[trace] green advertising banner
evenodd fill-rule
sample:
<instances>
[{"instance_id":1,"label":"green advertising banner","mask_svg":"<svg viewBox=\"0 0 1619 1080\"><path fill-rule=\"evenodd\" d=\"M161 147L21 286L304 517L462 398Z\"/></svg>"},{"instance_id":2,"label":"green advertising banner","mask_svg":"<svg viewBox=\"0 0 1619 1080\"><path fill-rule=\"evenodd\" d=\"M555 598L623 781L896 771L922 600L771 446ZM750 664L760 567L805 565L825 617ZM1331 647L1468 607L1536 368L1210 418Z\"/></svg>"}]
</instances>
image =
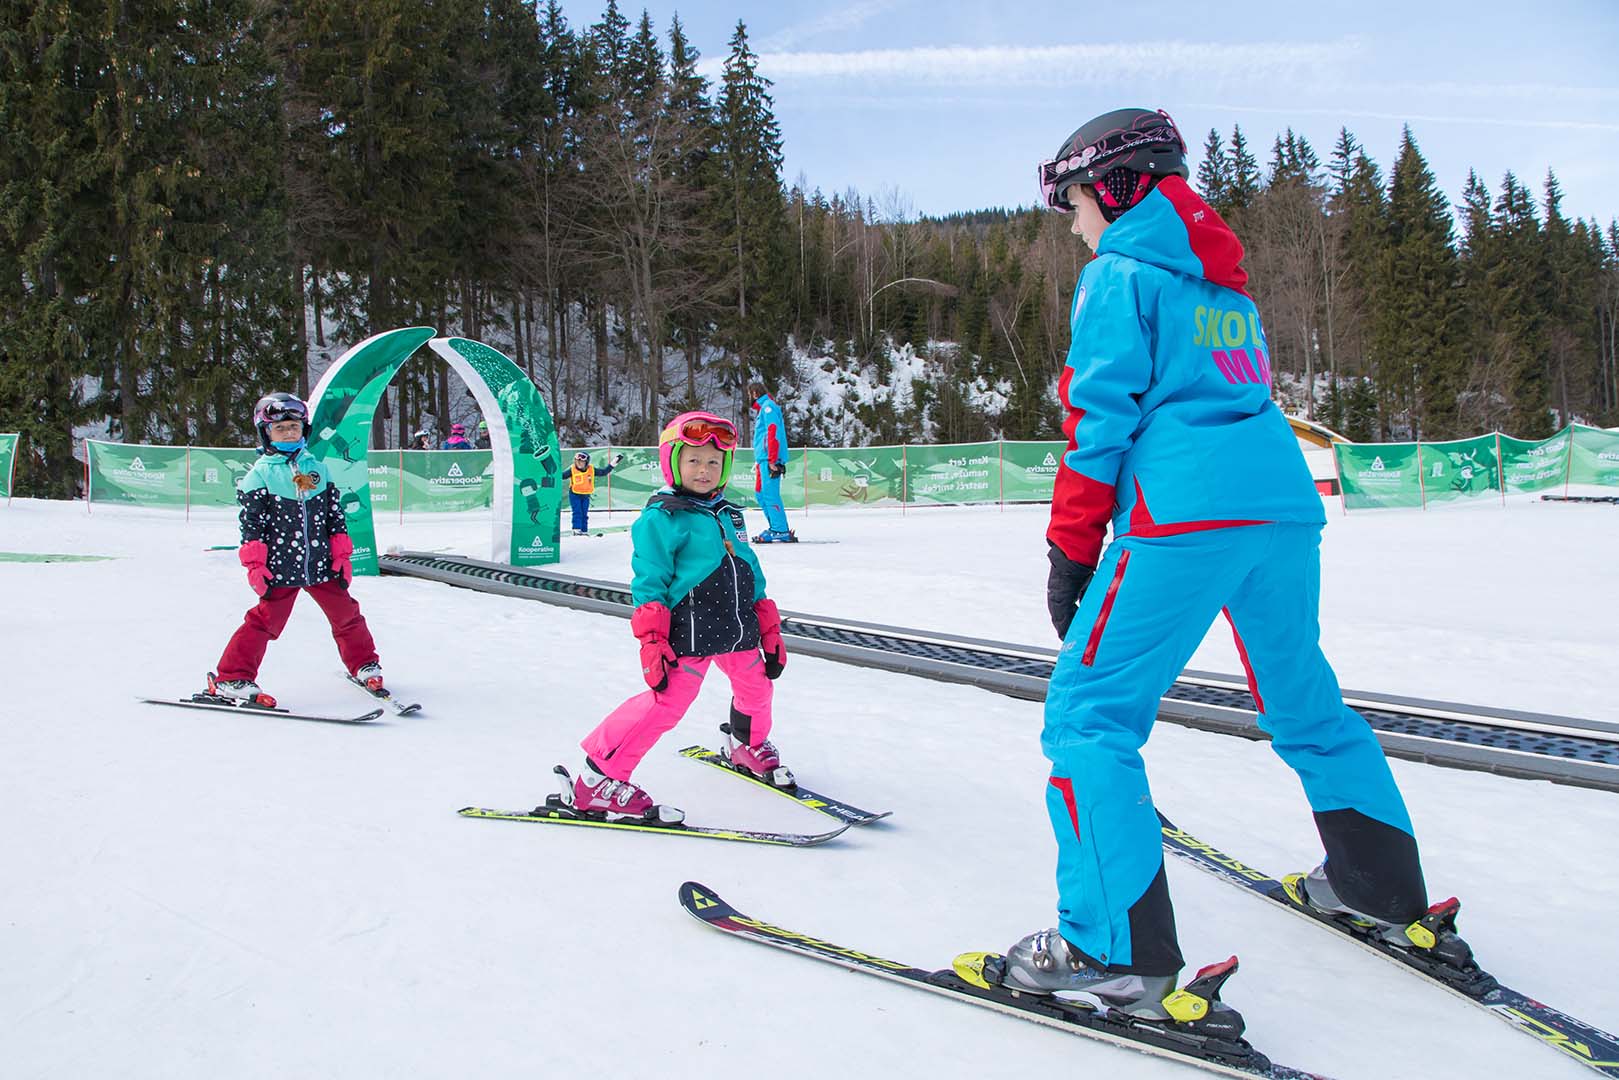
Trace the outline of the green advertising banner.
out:
<instances>
[{"instance_id":1,"label":"green advertising banner","mask_svg":"<svg viewBox=\"0 0 1619 1080\"><path fill-rule=\"evenodd\" d=\"M401 474L398 450L373 450L368 454L367 465L370 504L374 514L380 511L397 512L400 507Z\"/></svg>"},{"instance_id":2,"label":"green advertising banner","mask_svg":"<svg viewBox=\"0 0 1619 1080\"><path fill-rule=\"evenodd\" d=\"M408 512L449 512L491 508L494 485L493 451L489 450L463 450L459 451L402 451L403 476L395 481L403 484L402 509Z\"/></svg>"},{"instance_id":3,"label":"green advertising banner","mask_svg":"<svg viewBox=\"0 0 1619 1080\"><path fill-rule=\"evenodd\" d=\"M903 449L897 446L885 447L812 449L800 451L804 459L799 468L807 471L806 497L809 506L899 505L904 487Z\"/></svg>"},{"instance_id":4,"label":"green advertising banner","mask_svg":"<svg viewBox=\"0 0 1619 1080\"><path fill-rule=\"evenodd\" d=\"M1533 492L1563 485L1567 482L1570 462L1571 431L1565 430L1545 440L1536 441L1520 440L1504 435L1497 436L1500 447L1499 455L1503 484L1507 492Z\"/></svg>"},{"instance_id":5,"label":"green advertising banner","mask_svg":"<svg viewBox=\"0 0 1619 1080\"><path fill-rule=\"evenodd\" d=\"M663 485L656 448L640 447L610 447L606 448L580 448L588 451L597 467L622 453L622 459L609 476L597 479L597 487L592 499L592 508L616 510L641 510L654 491ZM564 460L571 461L573 451L568 453Z\"/></svg>"},{"instance_id":6,"label":"green advertising banner","mask_svg":"<svg viewBox=\"0 0 1619 1080\"><path fill-rule=\"evenodd\" d=\"M1573 432L1572 458L1568 478L1571 484L1619 486L1619 432L1574 425Z\"/></svg>"},{"instance_id":7,"label":"green advertising banner","mask_svg":"<svg viewBox=\"0 0 1619 1080\"><path fill-rule=\"evenodd\" d=\"M16 449L19 439L19 434L0 434L0 495L9 501L13 492L13 477Z\"/></svg>"},{"instance_id":8,"label":"green advertising banner","mask_svg":"<svg viewBox=\"0 0 1619 1080\"><path fill-rule=\"evenodd\" d=\"M1067 444L1063 442L1051 441L1047 442L1006 442L1002 444L1002 480L1004 500L1010 502L1050 502L1053 497L1056 476Z\"/></svg>"},{"instance_id":9,"label":"green advertising banner","mask_svg":"<svg viewBox=\"0 0 1619 1080\"><path fill-rule=\"evenodd\" d=\"M995 442L941 446L906 446L905 451L907 478L905 497L907 502L925 504L977 502L995 502L1000 498L999 447Z\"/></svg>"},{"instance_id":10,"label":"green advertising banner","mask_svg":"<svg viewBox=\"0 0 1619 1080\"><path fill-rule=\"evenodd\" d=\"M87 498L93 501L145 506L182 507L186 504L186 448L119 444L87 439L88 481Z\"/></svg>"},{"instance_id":11,"label":"green advertising banner","mask_svg":"<svg viewBox=\"0 0 1619 1080\"><path fill-rule=\"evenodd\" d=\"M259 456L256 450L237 448L193 448L189 450L188 462L189 478L189 504L193 506L237 506L236 490L237 482L247 473Z\"/></svg>"},{"instance_id":12,"label":"green advertising banner","mask_svg":"<svg viewBox=\"0 0 1619 1080\"><path fill-rule=\"evenodd\" d=\"M1501 490L1499 465L1496 455L1496 440L1494 434L1471 439L1420 444L1419 464L1425 504L1463 500L1485 495L1499 495Z\"/></svg>"},{"instance_id":13,"label":"green advertising banner","mask_svg":"<svg viewBox=\"0 0 1619 1080\"><path fill-rule=\"evenodd\" d=\"M1378 508L1414 508L1423 506L1418 443L1355 444L1339 443L1333 447L1341 480L1344 504L1347 509Z\"/></svg>"},{"instance_id":14,"label":"green advertising banner","mask_svg":"<svg viewBox=\"0 0 1619 1080\"><path fill-rule=\"evenodd\" d=\"M491 478L493 518L492 560L517 565L545 565L560 559L560 506L564 498L560 481L562 467L559 444L552 416L533 382L510 358L485 344L465 338L437 338L429 346L455 369L473 393L489 425L494 470Z\"/></svg>"}]
</instances>

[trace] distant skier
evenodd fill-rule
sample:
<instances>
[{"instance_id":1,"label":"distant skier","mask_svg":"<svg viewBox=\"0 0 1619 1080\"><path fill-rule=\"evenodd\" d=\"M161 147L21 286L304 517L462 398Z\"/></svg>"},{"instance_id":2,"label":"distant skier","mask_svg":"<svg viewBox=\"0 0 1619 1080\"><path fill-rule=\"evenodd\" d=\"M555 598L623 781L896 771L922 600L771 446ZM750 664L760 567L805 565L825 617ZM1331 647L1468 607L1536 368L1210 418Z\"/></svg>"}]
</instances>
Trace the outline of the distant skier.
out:
<instances>
[{"instance_id":1,"label":"distant skier","mask_svg":"<svg viewBox=\"0 0 1619 1080\"><path fill-rule=\"evenodd\" d=\"M487 421L481 418L476 426L476 437L474 443L475 449L490 449L492 445Z\"/></svg>"},{"instance_id":2,"label":"distant skier","mask_svg":"<svg viewBox=\"0 0 1619 1080\"><path fill-rule=\"evenodd\" d=\"M715 664L730 678L732 694L727 737L729 760L766 782L785 787L793 782L768 736L771 730L772 681L780 675L786 660L776 603L766 597L765 577L749 545L742 510L723 496L738 439L732 422L702 411L677 415L660 435L660 464L666 485L653 495L632 528L632 631L640 641L641 672L649 690L625 701L581 742L587 762L564 796L576 809L618 820L653 817L666 822L683 820L682 811L658 805L629 777L660 736L675 726L696 698L708 668Z\"/></svg>"},{"instance_id":3,"label":"distant skier","mask_svg":"<svg viewBox=\"0 0 1619 1080\"><path fill-rule=\"evenodd\" d=\"M465 450L474 449L473 445L467 440L464 425L459 423L453 423L449 430L449 436L444 442L441 449L448 450Z\"/></svg>"},{"instance_id":4,"label":"distant skier","mask_svg":"<svg viewBox=\"0 0 1619 1080\"><path fill-rule=\"evenodd\" d=\"M1371 727L1347 706L1318 643L1319 543L1325 515L1296 439L1271 397L1268 348L1254 303L1244 291L1243 247L1228 226L1187 184L1184 142L1167 114L1127 108L1099 116L1075 131L1039 170L1046 206L1076 216L1073 230L1097 253L1081 274L1071 313L1072 342L1059 385L1070 444L1060 463L1049 528L1048 611L1064 642L1048 689L1042 747L1053 765L1045 799L1058 844L1059 926L1018 940L1006 953L1002 983L1032 992L1079 991L1136 1016L1170 1022L1193 1018L1175 984L1183 964L1163 864L1160 829L1139 750L1151 730L1161 695L1174 681L1218 614L1230 620L1260 718L1276 752L1299 774L1328 857L1312 873L1289 879L1296 901L1371 925L1384 940L1414 951L1423 935L1405 932L1428 912L1424 880L1407 810ZM1435 958L1464 954L1466 946L1448 929L1428 942ZM1110 516L1115 540L1101 551Z\"/></svg>"},{"instance_id":5,"label":"distant skier","mask_svg":"<svg viewBox=\"0 0 1619 1080\"><path fill-rule=\"evenodd\" d=\"M614 455L610 463L598 468L593 465L589 453L581 450L575 456L573 463L564 472L562 479L568 493L572 517L572 528L575 535L589 535L588 516L596 479L609 475L623 460L623 454Z\"/></svg>"},{"instance_id":6,"label":"distant skier","mask_svg":"<svg viewBox=\"0 0 1619 1080\"><path fill-rule=\"evenodd\" d=\"M434 449L431 435L427 430L422 429L412 433L408 449L417 450L430 450Z\"/></svg>"},{"instance_id":7,"label":"distant skier","mask_svg":"<svg viewBox=\"0 0 1619 1080\"><path fill-rule=\"evenodd\" d=\"M767 528L753 539L759 543L782 542L797 542L797 536L789 527L781 494L781 482L785 474L789 451L784 417L780 407L759 381L749 385L750 406L757 412L753 432L756 496L767 522Z\"/></svg>"},{"instance_id":8,"label":"distant skier","mask_svg":"<svg viewBox=\"0 0 1619 1080\"><path fill-rule=\"evenodd\" d=\"M262 455L237 483L241 537L239 559L259 600L232 636L210 680L209 693L268 706L276 704L255 682L268 643L280 637L300 590L308 592L327 617L343 663L354 678L373 691L383 688L383 674L370 630L350 591L353 549L339 495L326 467L307 450L309 411L305 403L290 393L271 393L257 403L253 417Z\"/></svg>"}]
</instances>

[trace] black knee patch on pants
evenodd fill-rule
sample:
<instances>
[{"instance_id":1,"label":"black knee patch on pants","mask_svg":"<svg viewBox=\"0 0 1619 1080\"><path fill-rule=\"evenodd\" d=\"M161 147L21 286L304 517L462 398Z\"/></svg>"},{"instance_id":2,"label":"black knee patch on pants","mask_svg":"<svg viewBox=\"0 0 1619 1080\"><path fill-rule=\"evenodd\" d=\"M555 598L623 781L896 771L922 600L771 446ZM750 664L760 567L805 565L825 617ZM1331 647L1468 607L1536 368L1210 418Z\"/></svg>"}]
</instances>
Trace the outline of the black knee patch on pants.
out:
<instances>
[{"instance_id":1,"label":"black knee patch on pants","mask_svg":"<svg viewBox=\"0 0 1619 1080\"><path fill-rule=\"evenodd\" d=\"M1313 814L1327 855L1327 879L1340 900L1358 912L1393 923L1408 923L1421 917L1427 911L1428 901L1415 838L1402 829L1380 822L1350 808Z\"/></svg>"},{"instance_id":2,"label":"black knee patch on pants","mask_svg":"<svg viewBox=\"0 0 1619 1080\"><path fill-rule=\"evenodd\" d=\"M1107 970L1151 976L1175 975L1184 967L1184 960L1178 944L1174 913L1168 889L1165 870L1162 864L1145 893L1130 908L1128 914L1132 947L1132 961L1129 965L1109 964Z\"/></svg>"},{"instance_id":3,"label":"black knee patch on pants","mask_svg":"<svg viewBox=\"0 0 1619 1080\"><path fill-rule=\"evenodd\" d=\"M737 741L745 745L752 746L753 742L751 738L751 716L739 711L733 702L730 707L729 728L732 735Z\"/></svg>"}]
</instances>

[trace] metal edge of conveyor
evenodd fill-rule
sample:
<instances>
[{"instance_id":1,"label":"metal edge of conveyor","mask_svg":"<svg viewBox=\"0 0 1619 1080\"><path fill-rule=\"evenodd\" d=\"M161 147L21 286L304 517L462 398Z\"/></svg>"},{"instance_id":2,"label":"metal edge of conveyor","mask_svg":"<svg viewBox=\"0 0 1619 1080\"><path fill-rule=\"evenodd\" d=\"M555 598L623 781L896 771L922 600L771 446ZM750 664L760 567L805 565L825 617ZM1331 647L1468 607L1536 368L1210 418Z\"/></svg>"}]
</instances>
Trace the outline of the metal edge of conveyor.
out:
<instances>
[{"instance_id":1,"label":"metal edge of conveyor","mask_svg":"<svg viewBox=\"0 0 1619 1080\"><path fill-rule=\"evenodd\" d=\"M1389 756L1440 766L1619 792L1619 767L1529 752L1387 732L1375 734ZM448 555L405 551L379 559L384 572L628 619L632 609L623 604L559 590L539 589L432 563L449 563L502 575L518 573L582 588L626 592L625 584ZM1047 679L829 641L786 632L795 653L853 665L975 687L1021 700L1044 701ZM1505 710L1491 714L1465 705L1348 691L1344 694L1368 706L1401 708L1419 714L1487 722L1498 716L1560 729L1588 727L1593 733L1619 729L1615 724ZM1251 711L1164 698L1157 717L1188 728L1267 742ZM1003 651L1032 659L1048 650L939 633L920 635L901 627L783 611L784 632L793 621L991 651ZM1246 690L1246 683L1221 674L1187 670L1188 683Z\"/></svg>"}]
</instances>

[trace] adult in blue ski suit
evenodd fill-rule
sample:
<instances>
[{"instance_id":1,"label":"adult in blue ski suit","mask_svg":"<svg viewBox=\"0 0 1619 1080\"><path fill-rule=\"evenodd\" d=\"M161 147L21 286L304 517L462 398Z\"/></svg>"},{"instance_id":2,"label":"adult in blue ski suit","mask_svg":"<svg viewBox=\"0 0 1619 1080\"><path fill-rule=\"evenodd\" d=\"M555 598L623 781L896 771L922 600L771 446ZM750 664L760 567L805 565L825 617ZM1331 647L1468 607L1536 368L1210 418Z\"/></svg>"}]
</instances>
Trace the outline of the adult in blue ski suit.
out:
<instances>
[{"instance_id":1,"label":"adult in blue ski suit","mask_svg":"<svg viewBox=\"0 0 1619 1080\"><path fill-rule=\"evenodd\" d=\"M1243 246L1219 216L1185 181L1184 146L1170 124L1178 167L1152 175L1163 159L1141 158L1141 132L1159 115L1146 111L1092 146L1066 146L1042 175L1049 206L1077 210L1075 229L1097 252L1080 277L1071 312L1072 342L1059 384L1069 442L1057 476L1048 536L1051 571L1047 603L1063 642L1046 701L1042 748L1052 764L1046 802L1058 845L1059 930L1089 966L1146 976L1175 975L1183 965L1163 866L1160 827L1140 753L1156 716L1157 706L1219 614L1230 622L1259 716L1275 750L1299 775L1326 850L1326 877L1346 906L1401 926L1422 917L1428 903L1410 818L1369 724L1346 706L1318 640L1319 548L1325 513L1296 439L1271 396L1270 352L1255 304L1244 291ZM1110 520L1114 539L1102 550Z\"/></svg>"},{"instance_id":2,"label":"adult in blue ski suit","mask_svg":"<svg viewBox=\"0 0 1619 1080\"><path fill-rule=\"evenodd\" d=\"M756 497L767 519L767 529L755 541L784 541L796 539L789 527L781 495L781 481L785 474L789 451L784 418L780 407L760 383L754 382L749 387L752 407L756 412L753 430L753 446L756 471Z\"/></svg>"}]
</instances>

